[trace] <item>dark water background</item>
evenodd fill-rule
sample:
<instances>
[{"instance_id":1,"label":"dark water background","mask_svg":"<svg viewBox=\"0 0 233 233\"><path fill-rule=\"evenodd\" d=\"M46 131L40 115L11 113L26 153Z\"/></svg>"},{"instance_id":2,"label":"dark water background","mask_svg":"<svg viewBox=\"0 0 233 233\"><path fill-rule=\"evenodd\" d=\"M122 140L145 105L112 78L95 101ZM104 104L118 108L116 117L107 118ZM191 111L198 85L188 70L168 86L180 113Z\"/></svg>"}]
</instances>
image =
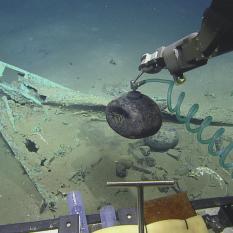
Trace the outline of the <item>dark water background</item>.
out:
<instances>
[{"instance_id":1,"label":"dark water background","mask_svg":"<svg viewBox=\"0 0 233 233\"><path fill-rule=\"evenodd\" d=\"M1 45L0 49L1 59L5 61L46 77L61 83L65 85L74 87L76 84L74 78L76 74L89 80L94 80L97 76L105 79L128 78L128 75L135 76L140 56L146 52L152 52L160 46L169 44L192 32L196 31L200 28L201 18L204 9L209 5L210 1L204 1L200 0L194 1L179 0L175 1L169 0L162 1L154 0L135 0L117 1L107 0L89 1L71 0L67 1L63 0L42 0L40 1L32 0L11 1L2 1L0 11L1 18L0 25L1 30L0 39ZM112 55L120 67L118 70L108 72L108 58ZM78 88L85 90L89 88L86 81L82 81ZM67 65L73 63L72 69Z\"/></svg>"}]
</instances>

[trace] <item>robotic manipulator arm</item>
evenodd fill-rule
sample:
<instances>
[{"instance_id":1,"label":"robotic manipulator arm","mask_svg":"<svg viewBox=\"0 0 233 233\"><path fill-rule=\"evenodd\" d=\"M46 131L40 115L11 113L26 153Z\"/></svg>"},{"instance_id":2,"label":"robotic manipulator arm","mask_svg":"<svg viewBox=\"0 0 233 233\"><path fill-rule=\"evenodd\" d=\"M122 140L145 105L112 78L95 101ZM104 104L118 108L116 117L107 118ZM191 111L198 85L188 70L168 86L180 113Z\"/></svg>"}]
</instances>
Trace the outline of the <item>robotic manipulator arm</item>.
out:
<instances>
[{"instance_id":1,"label":"robotic manipulator arm","mask_svg":"<svg viewBox=\"0 0 233 233\"><path fill-rule=\"evenodd\" d=\"M184 81L183 73L203 65L207 64L209 58L229 52L233 50L233 0L213 0L209 8L206 9L203 16L201 27L199 32L193 33L167 46L159 47L153 54L147 53L142 56L140 65L139 66L139 70L143 72L152 74L157 73L164 68L168 69L168 70L174 78L175 82L180 83Z\"/></svg>"}]
</instances>

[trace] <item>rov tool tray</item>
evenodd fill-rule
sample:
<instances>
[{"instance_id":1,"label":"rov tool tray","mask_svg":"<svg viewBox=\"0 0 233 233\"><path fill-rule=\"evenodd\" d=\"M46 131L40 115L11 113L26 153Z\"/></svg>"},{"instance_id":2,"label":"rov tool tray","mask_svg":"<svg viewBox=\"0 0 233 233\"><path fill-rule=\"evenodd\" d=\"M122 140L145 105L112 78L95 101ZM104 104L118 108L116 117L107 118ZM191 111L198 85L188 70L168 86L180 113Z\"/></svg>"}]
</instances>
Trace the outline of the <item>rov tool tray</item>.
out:
<instances>
[{"instance_id":1,"label":"rov tool tray","mask_svg":"<svg viewBox=\"0 0 233 233\"><path fill-rule=\"evenodd\" d=\"M63 216L59 218L52 219L40 221L24 223L11 224L7 225L0 225L0 233L21 233L40 232L45 231L49 233L56 233L54 232L63 233L80 233L79 215L69 215L67 216Z\"/></svg>"},{"instance_id":2,"label":"rov tool tray","mask_svg":"<svg viewBox=\"0 0 233 233\"><path fill-rule=\"evenodd\" d=\"M12 224L6 225L0 225L0 233L21 233L38 232L42 231L51 230L51 232L68 233L81 233L78 231L79 227L79 215L69 215L67 216L63 216L59 218L52 219L33 222ZM214 230L214 232L220 232L226 227L233 227L233 212L232 207L233 201L233 197L221 197L219 198L215 198L196 200L191 202L192 207L196 210L200 209L204 209L216 207L221 207L217 215L207 215L202 216L208 228ZM135 229L137 230L137 223L136 208L125 208L117 210L117 219L121 225L135 225ZM100 214L93 214L91 215L87 215L87 221L89 226L99 224L100 222ZM146 205L150 203L145 203L145 209L147 209ZM163 203L166 201L161 199ZM129 214L132 218L128 218ZM52 231L53 229L57 229L56 231ZM146 214L147 210L145 210L145 215ZM180 195L184 197L183 194Z\"/></svg>"}]
</instances>

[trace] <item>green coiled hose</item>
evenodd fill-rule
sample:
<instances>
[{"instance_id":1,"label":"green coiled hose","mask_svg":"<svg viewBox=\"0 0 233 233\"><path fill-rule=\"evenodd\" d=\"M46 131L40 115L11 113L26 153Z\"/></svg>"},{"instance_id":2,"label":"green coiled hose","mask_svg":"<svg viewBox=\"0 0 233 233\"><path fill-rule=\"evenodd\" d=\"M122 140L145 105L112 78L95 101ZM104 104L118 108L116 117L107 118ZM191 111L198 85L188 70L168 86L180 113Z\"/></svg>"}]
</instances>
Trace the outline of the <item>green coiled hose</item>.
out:
<instances>
[{"instance_id":1,"label":"green coiled hose","mask_svg":"<svg viewBox=\"0 0 233 233\"><path fill-rule=\"evenodd\" d=\"M173 109L172 104L172 93L174 86L175 82L170 80L156 79L146 79L148 80L143 80L138 82L138 87L146 83L153 82L165 83L169 85L167 95L167 105L168 109L171 113L175 113L177 120L181 123L185 124L186 128L189 132L196 133L197 135L197 140L202 144L208 144L208 151L210 155L219 157L219 163L223 168L228 170L229 169L233 168L233 162L226 162L226 160L230 153L233 149L233 142L231 142L224 148L218 151L215 148L214 150L215 142L221 138L225 131L225 129L224 128L220 128L216 131L212 137L208 139L204 139L202 138L202 134L203 130L211 124L213 118L211 116L207 116L202 122L200 126L195 128L191 128L190 120L191 122L191 120L197 112L199 108L199 104L193 104L189 110L187 115L186 117L182 116L181 115L180 108L183 102L185 96L185 92L181 92L179 96L175 107ZM232 174L232 179L233 177L233 172Z\"/></svg>"}]
</instances>

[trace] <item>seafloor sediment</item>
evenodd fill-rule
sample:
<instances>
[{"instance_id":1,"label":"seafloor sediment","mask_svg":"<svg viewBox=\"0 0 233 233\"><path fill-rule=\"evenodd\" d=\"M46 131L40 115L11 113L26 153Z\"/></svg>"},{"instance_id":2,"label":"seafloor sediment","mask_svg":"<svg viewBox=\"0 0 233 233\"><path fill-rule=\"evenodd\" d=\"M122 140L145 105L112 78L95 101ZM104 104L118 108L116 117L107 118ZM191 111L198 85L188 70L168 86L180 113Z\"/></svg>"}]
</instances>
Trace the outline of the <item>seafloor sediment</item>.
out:
<instances>
[{"instance_id":1,"label":"seafloor sediment","mask_svg":"<svg viewBox=\"0 0 233 233\"><path fill-rule=\"evenodd\" d=\"M136 199L134 190L123 188L112 188L106 187L106 181L127 180L146 180L157 179L166 180L175 179L176 185L171 188L149 188L145 190L145 198L150 199L181 191L187 191L190 199L229 195L233 192L231 175L219 165L218 158L208 155L206 145L200 145L193 134L187 132L184 125L165 121L164 126L175 129L179 136L179 143L172 149L160 152L149 149L149 153L145 153L145 148L143 140L131 140L123 138L113 132L106 123L104 113L78 109L53 106L32 106L22 105L9 101L10 107L15 117L15 132L9 120L3 117L5 123L3 132L7 133L9 141L16 157L24 167L31 180L32 190L36 187L39 194L35 201L37 204L32 203L40 215L27 217L28 220L50 215L58 216L67 213L66 200L67 191L78 190L82 192L88 213L96 212L102 206L110 203L117 208L124 206L134 206ZM116 169L119 163L128 165L126 173L120 176ZM226 144L231 138L232 128L229 128L224 138ZM212 133L218 128L213 126L208 129L208 134ZM9 204L9 211L14 207Z\"/></svg>"}]
</instances>

